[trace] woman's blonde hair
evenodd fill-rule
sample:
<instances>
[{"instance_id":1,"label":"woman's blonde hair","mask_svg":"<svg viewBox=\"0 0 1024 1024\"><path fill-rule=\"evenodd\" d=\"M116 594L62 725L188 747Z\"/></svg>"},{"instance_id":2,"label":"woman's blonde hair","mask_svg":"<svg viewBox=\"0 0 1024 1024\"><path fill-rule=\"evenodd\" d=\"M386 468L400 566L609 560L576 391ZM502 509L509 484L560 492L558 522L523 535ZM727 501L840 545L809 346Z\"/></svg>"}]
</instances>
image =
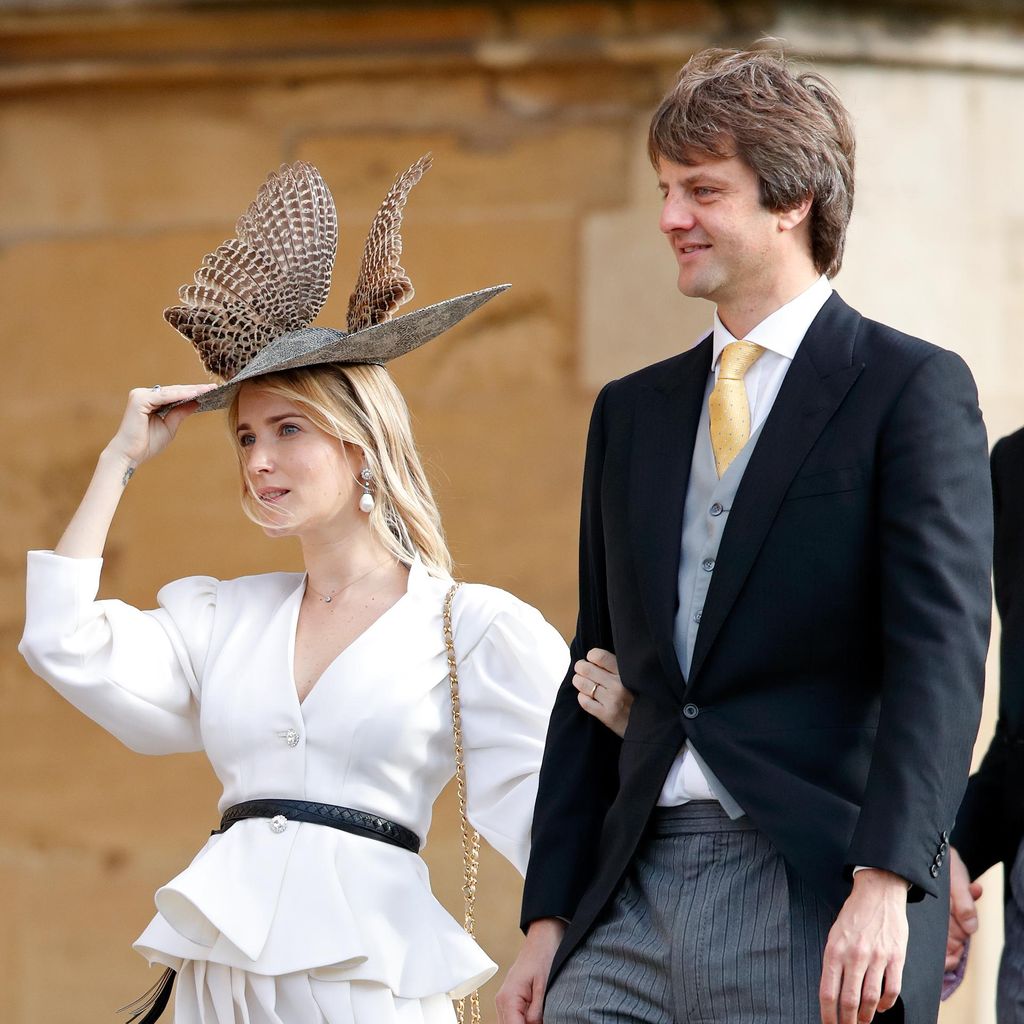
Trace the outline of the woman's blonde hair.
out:
<instances>
[{"instance_id":1,"label":"woman's blonde hair","mask_svg":"<svg viewBox=\"0 0 1024 1024\"><path fill-rule=\"evenodd\" d=\"M372 478L373 508L368 517L370 527L393 556L408 565L418 553L427 569L435 575L449 576L453 565L441 527L440 515L413 438L408 408L396 384L383 366L367 364L326 364L269 374L253 382L256 387L294 402L315 426L334 437L361 449ZM262 504L248 484L243 447L236 446L242 474L242 508L247 516L261 526L268 522ZM234 436L238 421L238 395L229 408L229 425Z\"/></svg>"}]
</instances>

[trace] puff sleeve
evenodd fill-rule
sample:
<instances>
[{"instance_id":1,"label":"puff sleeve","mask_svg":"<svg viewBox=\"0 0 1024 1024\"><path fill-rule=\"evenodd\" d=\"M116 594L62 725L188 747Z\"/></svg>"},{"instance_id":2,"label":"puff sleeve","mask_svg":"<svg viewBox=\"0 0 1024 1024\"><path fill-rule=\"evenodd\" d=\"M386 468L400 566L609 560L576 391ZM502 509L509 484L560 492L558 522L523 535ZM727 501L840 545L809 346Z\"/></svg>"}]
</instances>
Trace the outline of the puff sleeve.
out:
<instances>
[{"instance_id":1,"label":"puff sleeve","mask_svg":"<svg viewBox=\"0 0 1024 1024\"><path fill-rule=\"evenodd\" d=\"M199 727L200 682L212 631L218 581L207 577L186 578L167 585L158 593L158 609L144 612L117 600L96 601L102 558L69 558L45 551L29 552L25 630L18 649L31 667L68 701L134 751L150 754L192 751L202 749Z\"/></svg>"},{"instance_id":2,"label":"puff sleeve","mask_svg":"<svg viewBox=\"0 0 1024 1024\"><path fill-rule=\"evenodd\" d=\"M531 826L547 726L555 696L569 664L569 650L563 639L537 610L502 591L480 585L466 585L457 598L454 620L467 779L467 811L472 825L523 875L529 858ZM469 638L469 649L459 649L462 638Z\"/></svg>"}]
</instances>

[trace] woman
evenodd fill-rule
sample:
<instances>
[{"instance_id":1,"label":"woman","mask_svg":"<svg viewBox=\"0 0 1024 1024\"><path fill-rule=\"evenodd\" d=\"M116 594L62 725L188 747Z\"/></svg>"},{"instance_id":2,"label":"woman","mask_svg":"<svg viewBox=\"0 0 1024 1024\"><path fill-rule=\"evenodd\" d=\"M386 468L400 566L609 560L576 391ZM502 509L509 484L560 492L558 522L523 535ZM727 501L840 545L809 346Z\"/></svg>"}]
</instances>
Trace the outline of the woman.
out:
<instances>
[{"instance_id":1,"label":"woman","mask_svg":"<svg viewBox=\"0 0 1024 1024\"><path fill-rule=\"evenodd\" d=\"M455 770L446 617L451 561L401 396L381 362L428 340L475 306L465 296L392 321L389 314L412 292L398 261L400 208L428 162L422 160L397 181L374 225L345 333L307 327L325 297L333 260L332 199L313 168L297 164L271 177L229 241L209 257L168 317L228 383L133 390L120 428L101 454L86 495L53 552L30 552L26 630L20 648L33 669L83 712L138 752L159 753L204 749L223 785L221 826L184 871L157 891L157 914L135 945L145 957L178 973L174 1018L179 1024L449 1023L453 1003L491 976L496 967L434 899L417 850L429 826L432 804ZM196 576L165 585L152 612L96 598L107 531L132 473L167 447L188 415L227 404L241 470L243 508L269 535L299 540L305 573L273 573L225 581ZM526 867L532 809L547 717L568 660L565 644L538 612L495 588L466 584L452 602L451 619L464 737L469 819L522 872ZM152 1022L164 1009L173 973L135 1011Z\"/></svg>"}]
</instances>

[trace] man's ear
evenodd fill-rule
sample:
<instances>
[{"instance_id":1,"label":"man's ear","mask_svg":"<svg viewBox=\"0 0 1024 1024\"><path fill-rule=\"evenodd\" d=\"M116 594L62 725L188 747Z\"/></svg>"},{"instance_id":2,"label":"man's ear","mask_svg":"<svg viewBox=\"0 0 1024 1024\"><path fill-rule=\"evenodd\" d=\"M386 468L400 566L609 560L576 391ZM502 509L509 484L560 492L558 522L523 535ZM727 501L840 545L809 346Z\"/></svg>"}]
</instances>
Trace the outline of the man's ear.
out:
<instances>
[{"instance_id":1,"label":"man's ear","mask_svg":"<svg viewBox=\"0 0 1024 1024\"><path fill-rule=\"evenodd\" d=\"M814 199L813 194L808 194L794 208L778 213L778 231L792 231L807 219L813 205Z\"/></svg>"}]
</instances>

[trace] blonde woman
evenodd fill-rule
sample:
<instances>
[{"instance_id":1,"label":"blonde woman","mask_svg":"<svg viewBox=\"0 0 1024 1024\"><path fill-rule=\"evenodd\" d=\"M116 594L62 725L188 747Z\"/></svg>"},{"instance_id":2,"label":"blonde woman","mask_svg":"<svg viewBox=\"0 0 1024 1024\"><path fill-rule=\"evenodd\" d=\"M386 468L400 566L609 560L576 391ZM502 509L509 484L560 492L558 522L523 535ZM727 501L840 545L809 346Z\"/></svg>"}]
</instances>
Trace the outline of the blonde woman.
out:
<instances>
[{"instance_id":1,"label":"blonde woman","mask_svg":"<svg viewBox=\"0 0 1024 1024\"><path fill-rule=\"evenodd\" d=\"M84 499L53 552L30 552L26 628L20 649L33 669L79 709L134 750L151 754L204 749L223 785L221 826L184 870L156 893L157 913L135 948L169 971L135 1010L140 1022L159 1018L177 972L175 1024L446 1024L454 1019L452 1003L491 976L496 966L433 897L419 852L435 800L456 769L444 615L452 564L433 497L416 450L404 400L381 362L439 333L484 300L470 295L390 320L404 275L397 263L394 188L374 227L389 219L393 236L384 246L385 280L362 288L364 296L392 296L367 315L358 293L382 247L371 240L346 333L307 327L317 302L305 301L307 324L260 339L265 317L240 336L241 260L267 267L274 245L259 251L255 228L240 220L238 237L207 258L184 302L166 315L228 383L133 390L120 427L103 451ZM241 472L243 509L271 536L297 539L305 568L223 581L201 575L168 583L149 612L97 597L107 530L133 473L163 451L188 415L226 406ZM566 644L536 610L492 586L464 585L452 606L470 820L521 872L526 868L534 797L550 706L569 662ZM316 262L302 247L329 244L333 202L314 169L297 164L272 177L248 217L297 193L316 222L289 229L290 264ZM237 301L218 321L211 294L230 285ZM228 284L218 261L237 259Z\"/></svg>"}]
</instances>

